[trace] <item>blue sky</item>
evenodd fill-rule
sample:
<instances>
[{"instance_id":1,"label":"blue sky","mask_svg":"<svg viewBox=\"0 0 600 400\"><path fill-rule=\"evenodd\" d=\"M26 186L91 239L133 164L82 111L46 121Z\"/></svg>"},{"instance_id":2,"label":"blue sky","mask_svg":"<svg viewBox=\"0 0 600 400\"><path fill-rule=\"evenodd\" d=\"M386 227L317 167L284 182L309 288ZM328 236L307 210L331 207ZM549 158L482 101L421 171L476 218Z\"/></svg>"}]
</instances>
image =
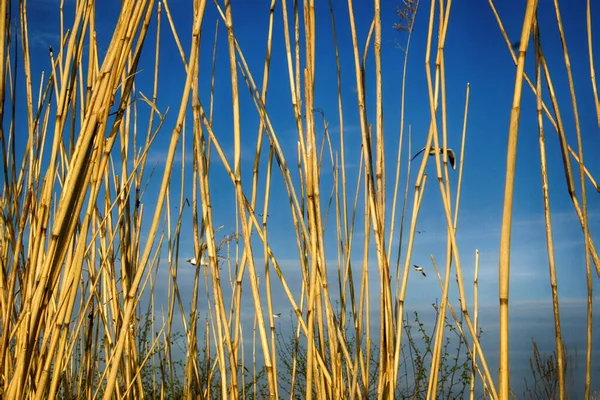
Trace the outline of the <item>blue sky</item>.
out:
<instances>
[{"instance_id":1,"label":"blue sky","mask_svg":"<svg viewBox=\"0 0 600 400\"><path fill-rule=\"evenodd\" d=\"M466 281L472 280L475 248L480 250L480 304L490 312L480 317L489 336L488 351L493 358L497 326L498 282L497 271L505 173L507 135L516 69L487 1L467 0L453 3L445 49L448 135L449 144L457 151L460 147L466 84L471 84L462 191L457 238ZM513 314L511 329L515 355L521 339L551 333L551 329L533 330L530 323L534 317L551 322L551 313L539 314L539 304L550 300L550 294L544 229L535 98L527 86L523 91L518 153L512 244L511 300L525 317ZM545 118L546 145L560 295L566 315L577 314L582 328L586 289L582 234L566 188L557 136ZM577 96L587 167L596 179L600 174L600 162L593 152L600 144L589 74L584 1L561 6ZM389 217L399 134L400 97L403 55L397 44L404 44L406 36L391 27L398 21L395 12L401 1L382 1L382 64ZM164 12L161 41L158 109L172 109L150 153L150 166L157 160L159 166L143 201L151 207L158 185L184 82L184 70ZM276 7L267 109L296 183L296 133L291 102L280 5ZM333 0L341 64L349 202L354 196L361 142L355 89L356 85L346 1ZM421 3L413 35L407 72L405 133L411 125L413 153L425 144L430 118L424 67L429 2ZM314 105L325 112L334 149L339 149L336 67L328 2L316 3L317 57ZM269 2L237 0L232 5L235 33L257 84L261 86L269 15ZM426 232L417 236L412 260L432 272L429 254L443 267L446 247L445 223L438 186L434 181L435 165L429 162L427 170L430 175L417 228ZM569 144L577 150L571 103L554 11L550 1L539 1L539 16L544 50L558 95ZM269 242L289 277L299 274L295 241L287 199L279 171L274 168L269 215ZM230 162L233 158L233 134L227 41L223 21L219 21L214 124L213 128ZM34 56L33 81L38 82L41 71L48 71L47 45L58 48L58 0L29 2L29 24ZM210 177L215 226L224 225L223 235L235 230L235 200L233 188L214 151ZM240 75L240 101L242 124L242 175L246 193L250 194L253 158L259 119ZM208 108L215 22L219 17L213 2L208 2L203 24L200 60L200 100ZM423 307L442 295L431 273L426 279L411 273L407 298L409 309ZM121 1L108 1L97 9L99 55L105 52ZM519 40L525 3L498 1L496 5L511 41ZM169 4L184 49L188 54L192 17L190 1L172 0ZM150 98L155 32L154 15L136 87ZM356 1L354 6L360 50L363 49L373 12L371 2ZM600 194L587 185L590 228L595 240L600 243ZM374 61L371 47L367 65L367 107L369 122L375 123L375 98ZM328 265L332 273L336 268L335 221L331 215L326 233ZM187 208L180 251L181 260L192 256L191 211ZM364 234L361 199L357 218L353 264L360 269L362 254L361 239ZM323 168L321 192L326 206L332 183L331 167ZM186 124L186 169L191 172L191 123ZM263 189L268 149L265 145L261 163L261 180ZM375 254L372 249L372 288L378 285ZM527 52L526 72L534 79L532 51ZM404 189L407 155L405 142L400 187ZM66 1L66 25L72 24L71 2ZM179 176L172 178L172 194L179 194ZM568 341L583 351L583 336ZM138 108L142 122L149 109L141 102ZM186 196L191 197L191 175L186 176ZM281 311L287 312L287 300L280 290ZM592 32L596 50L600 41L600 29ZM317 134L322 138L322 119L317 115ZM513 365L523 365L530 353L524 352L522 361L513 359ZM378 307L377 290L371 290L373 305ZM468 302L472 305L472 290L467 290ZM593 10L593 20L600 18L597 8ZM595 346L600 345L599 335L594 335ZM262 197L259 193L258 209L262 210ZM578 170L574 169L574 178L579 182ZM454 189L457 174L451 174ZM600 328L597 316L593 327ZM257 246L256 258L263 253Z\"/></svg>"}]
</instances>

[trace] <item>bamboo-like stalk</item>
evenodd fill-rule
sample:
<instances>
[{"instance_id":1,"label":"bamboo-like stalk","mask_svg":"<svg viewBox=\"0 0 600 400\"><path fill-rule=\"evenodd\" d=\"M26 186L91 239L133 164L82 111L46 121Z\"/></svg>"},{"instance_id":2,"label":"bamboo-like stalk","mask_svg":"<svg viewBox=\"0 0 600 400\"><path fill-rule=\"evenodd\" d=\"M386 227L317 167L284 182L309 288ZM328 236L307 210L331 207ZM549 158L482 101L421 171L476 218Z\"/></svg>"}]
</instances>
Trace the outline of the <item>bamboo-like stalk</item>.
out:
<instances>
[{"instance_id":1,"label":"bamboo-like stalk","mask_svg":"<svg viewBox=\"0 0 600 400\"><path fill-rule=\"evenodd\" d=\"M500 341L499 350L500 358L498 383L500 400L508 400L510 391L509 378L509 347L508 312L510 269L510 245L512 218L514 183L515 174L516 154L522 85L526 49L537 7L537 0L528 0L521 33L519 55L511 114L507 158L505 190L499 260L499 289L500 311Z\"/></svg>"}]
</instances>

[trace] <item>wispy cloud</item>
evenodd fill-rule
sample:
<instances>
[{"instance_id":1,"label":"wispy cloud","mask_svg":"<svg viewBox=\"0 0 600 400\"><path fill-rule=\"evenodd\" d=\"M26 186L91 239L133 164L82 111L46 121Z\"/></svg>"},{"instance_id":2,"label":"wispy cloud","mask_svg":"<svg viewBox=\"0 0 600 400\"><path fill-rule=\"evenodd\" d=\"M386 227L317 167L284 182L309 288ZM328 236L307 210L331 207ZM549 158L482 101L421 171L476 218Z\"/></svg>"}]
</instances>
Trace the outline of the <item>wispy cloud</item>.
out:
<instances>
[{"instance_id":1,"label":"wispy cloud","mask_svg":"<svg viewBox=\"0 0 600 400\"><path fill-rule=\"evenodd\" d=\"M31 29L28 36L30 48L34 51L37 51L42 49L46 49L51 45L55 51L59 51L60 39L60 34L47 31L36 29Z\"/></svg>"}]
</instances>

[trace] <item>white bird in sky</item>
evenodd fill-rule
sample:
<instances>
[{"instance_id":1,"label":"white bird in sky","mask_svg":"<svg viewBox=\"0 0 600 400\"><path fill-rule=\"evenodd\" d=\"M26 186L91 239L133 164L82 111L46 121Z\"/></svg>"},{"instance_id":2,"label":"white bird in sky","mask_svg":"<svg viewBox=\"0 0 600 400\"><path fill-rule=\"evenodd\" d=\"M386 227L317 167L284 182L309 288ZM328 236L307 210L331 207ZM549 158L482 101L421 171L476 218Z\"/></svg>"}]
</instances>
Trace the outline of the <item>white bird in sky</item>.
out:
<instances>
[{"instance_id":1,"label":"white bird in sky","mask_svg":"<svg viewBox=\"0 0 600 400\"><path fill-rule=\"evenodd\" d=\"M452 149L448 148L446 151L448 156L448 159L453 170L457 169L456 168L456 157L454 152ZM411 161L415 158L420 154L426 150L426 147L424 147L414 155L411 159ZM434 147L431 147L429 154L430 155L434 155L436 154L435 149ZM444 150L445 149L440 147L439 149L439 153L442 154Z\"/></svg>"},{"instance_id":2,"label":"white bird in sky","mask_svg":"<svg viewBox=\"0 0 600 400\"><path fill-rule=\"evenodd\" d=\"M199 265L202 266L207 266L209 265L208 260L204 257L202 257L202 258ZM194 258L188 259L187 262L194 266L197 266L197 261L195 257Z\"/></svg>"},{"instance_id":3,"label":"white bird in sky","mask_svg":"<svg viewBox=\"0 0 600 400\"><path fill-rule=\"evenodd\" d=\"M424 272L423 268L417 265L414 265L415 270L419 272L421 272L421 274L425 277L426 277L426 273Z\"/></svg>"},{"instance_id":4,"label":"white bird in sky","mask_svg":"<svg viewBox=\"0 0 600 400\"><path fill-rule=\"evenodd\" d=\"M271 315L274 317L272 318L280 318L281 314L282 313L279 313Z\"/></svg>"}]
</instances>

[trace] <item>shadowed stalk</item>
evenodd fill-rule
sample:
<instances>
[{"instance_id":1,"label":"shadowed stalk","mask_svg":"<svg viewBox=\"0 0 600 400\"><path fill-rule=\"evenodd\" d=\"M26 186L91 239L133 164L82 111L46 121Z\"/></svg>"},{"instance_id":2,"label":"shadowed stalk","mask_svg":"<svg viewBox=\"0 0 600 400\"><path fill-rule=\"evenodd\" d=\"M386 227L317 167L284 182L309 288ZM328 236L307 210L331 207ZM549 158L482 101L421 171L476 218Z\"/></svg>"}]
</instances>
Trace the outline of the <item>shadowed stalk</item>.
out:
<instances>
[{"instance_id":1,"label":"shadowed stalk","mask_svg":"<svg viewBox=\"0 0 600 400\"><path fill-rule=\"evenodd\" d=\"M553 304L555 332L555 342L557 358L559 393L559 397L561 400L565 398L565 382L564 371L563 350L557 285L554 246L552 227L547 169L545 140L543 124L542 103L542 91L540 57L540 50L541 46L539 34L539 26L536 20L534 33L536 76L536 101L538 116L537 120L539 132L540 164L541 168L545 223L549 270Z\"/></svg>"},{"instance_id":2,"label":"shadowed stalk","mask_svg":"<svg viewBox=\"0 0 600 400\"><path fill-rule=\"evenodd\" d=\"M587 326L586 349L586 368L585 379L584 398L588 399L590 396L591 372L592 334L592 306L593 302L592 293L592 281L590 261L590 238L588 218L586 189L585 184L583 149L579 116L570 59L568 52L558 1L554 0L554 5L561 41L566 70L569 82L569 86L573 110L573 114L576 134L579 160L580 180L582 219L582 227L584 240L587 290ZM561 351L561 347L557 347L557 353Z\"/></svg>"}]
</instances>

